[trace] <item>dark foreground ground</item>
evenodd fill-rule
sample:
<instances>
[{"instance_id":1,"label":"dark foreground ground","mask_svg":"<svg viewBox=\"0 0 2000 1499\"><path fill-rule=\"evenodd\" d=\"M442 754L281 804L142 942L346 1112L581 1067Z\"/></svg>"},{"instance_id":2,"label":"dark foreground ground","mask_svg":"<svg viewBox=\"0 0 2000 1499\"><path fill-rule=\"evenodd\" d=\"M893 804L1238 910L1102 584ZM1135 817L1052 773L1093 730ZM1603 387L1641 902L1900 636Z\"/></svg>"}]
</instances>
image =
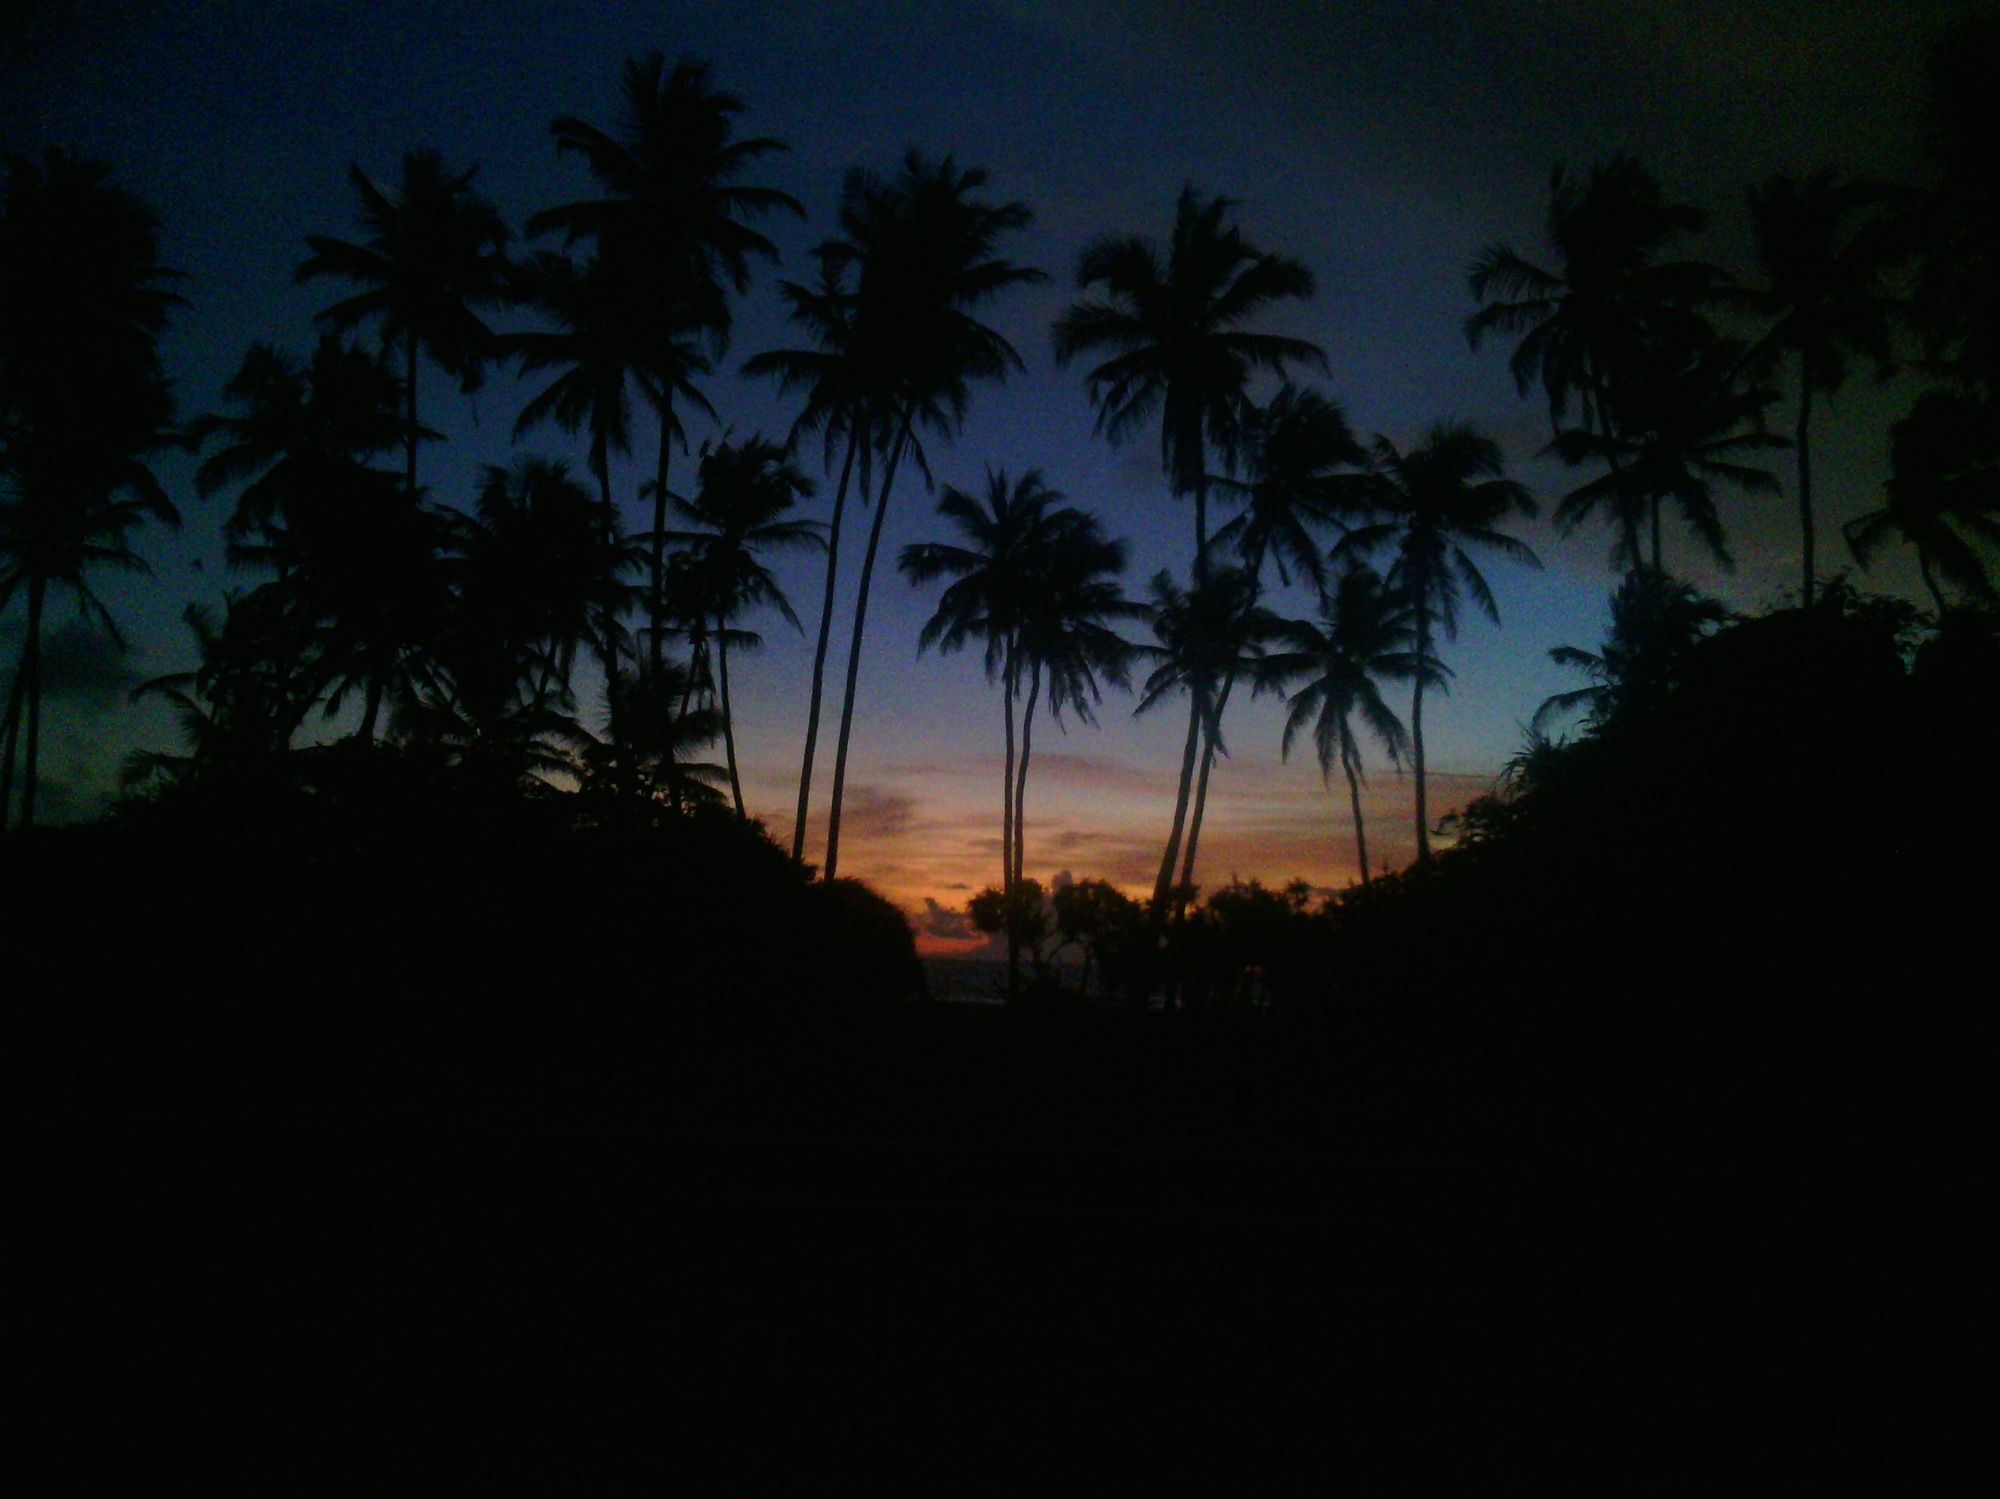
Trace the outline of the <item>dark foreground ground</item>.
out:
<instances>
[{"instance_id":1,"label":"dark foreground ground","mask_svg":"<svg viewBox=\"0 0 2000 1499\"><path fill-rule=\"evenodd\" d=\"M1887 1482L1956 1488L1981 1462L1990 1260L1978 1232L1992 1183L1976 1153L1787 1122L1723 1151L1603 1113L1604 1149L1569 1099L1539 1107L1458 1071L1331 1056L1260 1020L1090 1014L1034 1019L960 1006L906 1006L841 1035L695 1034L498 1006L425 1028L378 1001L316 1024L128 1003L95 1010L121 1030L99 1030L81 999L15 1054L26 1189L16 1197L9 1343L28 1376L20 1406L43 1491L103 1492L115 1472L145 1491L490 1490L581 1493L859 1482L998 1494L1109 1483L1480 1492L1850 1492Z\"/></svg>"}]
</instances>

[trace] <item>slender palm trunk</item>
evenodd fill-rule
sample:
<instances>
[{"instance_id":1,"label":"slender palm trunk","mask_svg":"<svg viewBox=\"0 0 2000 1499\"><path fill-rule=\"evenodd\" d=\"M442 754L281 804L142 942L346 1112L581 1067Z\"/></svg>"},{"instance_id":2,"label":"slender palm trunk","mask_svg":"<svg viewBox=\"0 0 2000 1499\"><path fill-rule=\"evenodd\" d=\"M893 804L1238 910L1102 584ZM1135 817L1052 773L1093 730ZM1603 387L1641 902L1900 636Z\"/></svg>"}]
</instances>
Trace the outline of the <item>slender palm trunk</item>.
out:
<instances>
[{"instance_id":1,"label":"slender palm trunk","mask_svg":"<svg viewBox=\"0 0 2000 1499\"><path fill-rule=\"evenodd\" d=\"M896 469L908 440L914 409L905 412L886 466L862 566L844 691L842 716L838 734L825 876L829 881L836 876L839 837L846 768L865 619L873 573Z\"/></svg>"},{"instance_id":2,"label":"slender palm trunk","mask_svg":"<svg viewBox=\"0 0 2000 1499\"><path fill-rule=\"evenodd\" d=\"M1810 477L1809 424L1812 384L1806 373L1804 358L1801 354L1801 392L1795 439L1798 481L1798 494L1802 532L1802 596L1804 608L1813 608L1815 576L1815 530Z\"/></svg>"},{"instance_id":3,"label":"slender palm trunk","mask_svg":"<svg viewBox=\"0 0 2000 1499\"><path fill-rule=\"evenodd\" d=\"M1041 680L1039 662L1031 665L1031 686L1022 721L1021 750L1014 792L1014 842L1012 852L1013 878L1018 887L1024 880L1025 816L1025 790L1032 747L1032 724L1038 702Z\"/></svg>"},{"instance_id":4,"label":"slender palm trunk","mask_svg":"<svg viewBox=\"0 0 2000 1499\"><path fill-rule=\"evenodd\" d=\"M38 761L41 697L41 629L47 580L38 574L31 576L29 584L27 634L21 670L25 693L27 733L24 758L20 826L24 829L33 828L38 779Z\"/></svg>"},{"instance_id":5,"label":"slender palm trunk","mask_svg":"<svg viewBox=\"0 0 2000 1499\"><path fill-rule=\"evenodd\" d=\"M1426 674L1422 666L1430 660L1431 641L1428 611L1420 610L1418 624L1418 669L1414 683L1411 725L1411 736L1414 782L1417 856L1419 863L1427 863L1431 856L1428 828L1425 759L1422 726L1422 705Z\"/></svg>"},{"instance_id":6,"label":"slender palm trunk","mask_svg":"<svg viewBox=\"0 0 2000 1499\"><path fill-rule=\"evenodd\" d=\"M648 660L650 676L657 682L663 665L664 582L664 558L665 528L673 415L672 392L669 386L662 408L650 550L649 611L650 639Z\"/></svg>"},{"instance_id":7,"label":"slender palm trunk","mask_svg":"<svg viewBox=\"0 0 2000 1499\"><path fill-rule=\"evenodd\" d=\"M1191 886L1200 836L1203 826L1209 778L1216 756L1220 722L1233 686L1234 672L1225 677L1217 700L1215 722L1206 729L1179 883L1183 886Z\"/></svg>"},{"instance_id":8,"label":"slender palm trunk","mask_svg":"<svg viewBox=\"0 0 2000 1499\"><path fill-rule=\"evenodd\" d=\"M363 719L355 737L364 748L372 748L375 741L382 699L384 694L383 681L378 675L369 680L365 694Z\"/></svg>"},{"instance_id":9,"label":"slender palm trunk","mask_svg":"<svg viewBox=\"0 0 2000 1499\"><path fill-rule=\"evenodd\" d=\"M1344 748L1342 756L1342 761L1349 787L1361 881L1364 886L1369 883L1370 877L1361 800L1359 794L1359 778L1354 756Z\"/></svg>"},{"instance_id":10,"label":"slender palm trunk","mask_svg":"<svg viewBox=\"0 0 2000 1499\"><path fill-rule=\"evenodd\" d=\"M1650 502L1651 542L1651 566L1655 576L1664 577L1662 534L1662 497L1654 495Z\"/></svg>"},{"instance_id":11,"label":"slender palm trunk","mask_svg":"<svg viewBox=\"0 0 2000 1499\"><path fill-rule=\"evenodd\" d=\"M12 811L13 789L19 730L25 682L25 658L16 671L10 692L4 727L0 732L4 739L4 749L0 752L0 792L0 834L4 834Z\"/></svg>"},{"instance_id":12,"label":"slender palm trunk","mask_svg":"<svg viewBox=\"0 0 2000 1499\"><path fill-rule=\"evenodd\" d=\"M839 556L840 531L848 488L862 439L857 431L851 431L846 456L842 467L829 526L826 577L821 618L813 664L808 717L798 795L792 853L795 863L803 860L812 775L820 717L824 670L830 641Z\"/></svg>"},{"instance_id":13,"label":"slender palm trunk","mask_svg":"<svg viewBox=\"0 0 2000 1499\"><path fill-rule=\"evenodd\" d=\"M1155 926L1164 925L1167 918L1175 871L1187 816L1195 765L1201 742L1202 718L1198 697L1190 692L1190 716L1172 828L1157 878L1153 901Z\"/></svg>"},{"instance_id":14,"label":"slender palm trunk","mask_svg":"<svg viewBox=\"0 0 2000 1499\"><path fill-rule=\"evenodd\" d=\"M616 743L617 736L631 737L635 726L626 721L616 636L616 622L611 604L607 603L599 611L597 647L605 681L606 699L610 722L607 728L607 738L613 739L614 767L614 785L623 790L629 759L629 744ZM612 498L608 466L608 451L599 443L591 456L599 487L602 523L607 547L615 547L619 540L617 520Z\"/></svg>"},{"instance_id":15,"label":"slender palm trunk","mask_svg":"<svg viewBox=\"0 0 2000 1499\"><path fill-rule=\"evenodd\" d=\"M1019 998L1019 942L1014 917L1015 877L1013 855L1016 810L1014 801L1016 754L1014 703L1017 687L1017 664L1011 641L1003 665L1003 714L1005 729L1005 757L1003 769L1002 912L1007 954L1007 989L1009 1004L1017 1003Z\"/></svg>"},{"instance_id":16,"label":"slender palm trunk","mask_svg":"<svg viewBox=\"0 0 2000 1499\"><path fill-rule=\"evenodd\" d=\"M726 622L719 613L717 619L716 652L722 722L726 759L735 809L739 819L748 819L740 783L734 736L728 672Z\"/></svg>"}]
</instances>

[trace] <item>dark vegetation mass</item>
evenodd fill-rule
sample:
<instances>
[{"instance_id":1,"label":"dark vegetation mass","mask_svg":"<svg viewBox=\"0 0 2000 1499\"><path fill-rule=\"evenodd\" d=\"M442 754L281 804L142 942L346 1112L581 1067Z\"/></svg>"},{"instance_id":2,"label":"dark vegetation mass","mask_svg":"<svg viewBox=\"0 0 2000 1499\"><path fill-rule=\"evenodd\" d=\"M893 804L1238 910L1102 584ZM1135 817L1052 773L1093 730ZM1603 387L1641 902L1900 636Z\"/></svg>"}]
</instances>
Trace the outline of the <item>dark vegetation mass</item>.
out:
<instances>
[{"instance_id":1,"label":"dark vegetation mass","mask_svg":"<svg viewBox=\"0 0 2000 1499\"><path fill-rule=\"evenodd\" d=\"M936 1356L926 1306L994 1360L1037 1359L1036 1417L1067 1410L1152 1361L1228 1364L1238 1339L1348 1336L1320 1280L1396 1299L1475 1233L1493 1250L1441 1302L1484 1328L1486 1355L1571 1382L1572 1441L1637 1488L1704 1473L1711 1433L1606 1425L1587 1369L1611 1339L1557 1323L1567 1273L1613 1297L1604 1264L1660 1226L1622 1228L1609 1179L1666 1182L1705 1223L1749 1211L1789 1279L1666 1296L1640 1319L1667 1369L1690 1369L1758 1295L1807 1362L1837 1347L1893 1362L1924 1348L1932 1219L1864 1217L1799 1183L1881 1168L1905 1199L1963 1194L1990 1143L1992 774L2000 721L1993 545L2000 536L2000 274L1987 25L1934 51L1931 183L1774 180L1752 191L1761 280L1740 286L1682 253L1700 218L1625 158L1552 179L1549 258L1494 245L1473 264L1470 340L1503 339L1577 485L1552 505L1558 527L1608 523L1618 583L1602 643L1558 652L1586 684L1550 702L1497 790L1437 825L1426 806L1422 708L1467 611L1498 617L1483 567L1536 561L1515 531L1539 509L1490 436L1444 421L1407 445L1350 433L1315 346L1253 327L1312 276L1243 237L1229 200L1184 193L1167 242L1111 235L1086 252L1055 337L1113 441L1158 435L1167 489L1194 502L1188 572L1124 595L1125 546L1033 469L940 495L944 536L892 559L914 585L943 587L924 647L978 649L1004 700L1003 879L969 910L1010 952L1007 1009L930 1005L902 913L838 871L840 816L870 587L895 481L925 484L978 387L1024 364L980 311L1039 274L1006 254L1029 210L947 155L851 174L811 276L781 284L803 342L747 361L805 402L792 433L687 446L688 420L711 415L737 297L775 253L756 223L799 206L760 177L781 143L735 132L742 106L696 66L634 60L618 126L554 122L589 196L530 217L526 252L465 170L413 151L392 188L354 170L358 237L311 236L299 280L335 294L314 350L251 349L219 412L177 425L156 341L186 287L161 265L157 220L90 161L11 158L0 235L0 596L26 623L7 694L0 884L15 1103L57 1195L97 1176L145 1178L69 1219L100 1272L48 1283L73 1346L167 1347L201 1311L74 1290L132 1285L134 1242L158 1274L206 1285L236 1335L256 1320L216 1284L293 1306L305 1265L374 1252L353 1220L270 1262L172 1226L164 1187L271 1182L308 1237L317 1180L441 1260L461 1200L515 1204L488 1228L539 1255L589 1237L622 1273L641 1238L710 1299L672 1326L730 1379L764 1374L802 1352L873 1272L909 1294L843 1313ZM175 706L185 743L136 757L120 808L93 825L37 827L43 636L57 595L116 635L93 582L176 510L147 464L173 442L199 445L201 491L232 496L231 559L260 580L189 616L201 664L145 688ZM1044 891L1022 857L1037 716L1088 721L1115 688L1188 709L1175 808L1150 900L1089 879ZM1206 792L1231 695L1276 692L1352 804L1362 883L1338 895L1194 882ZM806 632L761 559L782 546L825 551L811 709L788 848L745 814L729 699L763 610ZM1874 509L1846 529L1853 560L1913 548L1927 607L1858 591L1816 529L1809 453L1822 399L1871 362L1922 376ZM530 386L516 432L553 425L579 443L578 463L527 455L454 498L425 487L424 363L470 388L511 364ZM1797 606L1739 619L1671 575L1669 542L1727 555L1724 496L1781 487L1762 457L1788 449L1802 545ZM1101 1262L1069 1247L1067 1301L1027 1348L1003 1288L1039 1274L1023 1204L1117 1225ZM1762 1412L1770 1477L1849 1455L1860 1396L1798 1385ZM1460 1477L1542 1475L1498 1365L1457 1391ZM1372 872L1359 794L1366 743L1415 773L1418 862ZM972 1312L884 1215L911 1202L973 1204L1005 1220L946 1253L987 1291ZM1826 1235L1897 1269L1835 1337ZM1436 1326L1398 1308L1355 1313L1400 1377L1445 1343ZM1289 1304L1202 1269L1245 1233ZM834 580L866 522L846 657L832 654ZM613 494L610 459L651 440L657 464L638 494ZM832 788L823 865L803 847L816 770ZM1137 1448L1189 1414L1185 1389L1133 1419ZM1313 587L1316 617L1285 619L1266 573ZM833 495L824 526L795 515L823 460ZM1268 1415L1305 1394L1257 1385L1229 1397ZM461 1265L442 1316L486 1316ZM606 1221L577 1179L627 1203L640 1227ZM778 1222L771 1201L872 1206ZM828 659L844 673L837 724L819 720ZM730 1406L713 1385L684 1392L683 1414ZM1178 1342L1153 1310L1200 1301ZM773 1288L807 1266L845 1289ZM791 1329L746 1353L747 1318ZM51 1370L54 1409L82 1377Z\"/></svg>"}]
</instances>

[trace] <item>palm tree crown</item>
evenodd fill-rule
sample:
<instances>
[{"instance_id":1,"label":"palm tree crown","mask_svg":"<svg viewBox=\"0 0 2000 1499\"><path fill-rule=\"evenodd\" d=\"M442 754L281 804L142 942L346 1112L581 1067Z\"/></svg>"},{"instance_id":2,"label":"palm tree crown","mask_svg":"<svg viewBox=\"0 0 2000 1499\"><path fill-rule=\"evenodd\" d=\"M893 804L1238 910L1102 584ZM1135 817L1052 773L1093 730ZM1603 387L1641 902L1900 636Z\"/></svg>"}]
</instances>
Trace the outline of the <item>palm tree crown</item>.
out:
<instances>
[{"instance_id":1,"label":"palm tree crown","mask_svg":"<svg viewBox=\"0 0 2000 1499\"><path fill-rule=\"evenodd\" d=\"M1110 236L1087 247L1078 265L1078 288L1100 294L1074 304L1054 325L1057 363L1105 354L1085 375L1102 434L1117 443L1132 435L1156 410L1161 414L1161 458L1175 492L1195 496L1198 551L1207 548L1206 489L1211 450L1232 471L1243 440L1241 401L1252 374L1303 364L1326 370L1324 352L1306 340L1254 331L1242 326L1283 300L1310 297L1312 274L1298 262L1256 249L1228 219L1236 203L1225 197L1203 200L1189 185L1179 197L1172 239L1163 259L1158 246L1135 236Z\"/></svg>"}]
</instances>

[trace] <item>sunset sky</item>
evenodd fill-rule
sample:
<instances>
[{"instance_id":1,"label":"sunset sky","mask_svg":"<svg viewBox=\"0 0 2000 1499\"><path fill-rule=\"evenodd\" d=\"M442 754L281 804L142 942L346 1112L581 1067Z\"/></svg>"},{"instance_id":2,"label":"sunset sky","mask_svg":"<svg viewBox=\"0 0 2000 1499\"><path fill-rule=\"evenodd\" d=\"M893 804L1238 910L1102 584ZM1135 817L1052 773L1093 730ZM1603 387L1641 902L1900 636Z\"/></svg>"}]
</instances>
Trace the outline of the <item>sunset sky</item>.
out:
<instances>
[{"instance_id":1,"label":"sunset sky","mask_svg":"<svg viewBox=\"0 0 2000 1499\"><path fill-rule=\"evenodd\" d=\"M308 233L354 234L349 163L392 182L403 152L426 144L481 169L478 185L512 223L587 190L581 167L556 157L547 126L560 113L613 125L623 59L647 48L710 61L716 83L744 99L739 129L790 143L760 177L800 198L809 218L764 224L785 257L737 306L734 346L708 392L735 436L785 433L795 412L770 389L734 374L752 352L795 342L773 294L777 276L807 277L851 163L889 171L911 144L988 170L994 195L1027 201L1037 219L1004 253L1051 276L989 311L1029 364L1026 377L976 392L964 432L931 450L939 481L976 489L987 467L1033 468L1133 545L1128 587L1189 564L1191 517L1165 490L1155 434L1117 450L1096 437L1079 370L1054 368L1048 328L1073 296L1078 253L1110 231L1165 237L1183 183L1236 198L1245 235L1312 268L1319 292L1265 326L1320 342L1355 429L1407 443L1439 417L1469 418L1497 438L1547 509L1573 480L1533 456L1547 439L1545 406L1515 398L1502 345L1467 351L1465 267L1480 247L1504 239L1538 261L1549 168L1630 151L1713 220L1694 252L1747 272L1744 188L1771 173L1831 168L1915 178L1923 39L1970 4L1801 0L1275 3L965 0L838 4L526 3L333 5L287 0L15 0L0 20L0 147L18 152L57 143L102 159L161 216L163 258L188 276L164 354L186 416L220 408L222 388L254 339L305 351L333 288L291 284ZM841 865L904 904L937 949L961 928L966 896L998 878L1000 705L974 657L918 658L915 637L934 600L884 569L869 622ZM130 683L193 663L181 609L257 579L227 572L218 535L229 501L196 498L190 458L161 464L186 527L138 538L155 578L100 581L135 648L120 662L74 630L51 645L47 810L78 812L101 798L126 750L171 738L159 710L125 705ZM1546 660L1551 645L1596 645L1611 581L1607 532L1560 538L1544 523L1523 529L1547 570L1490 567L1504 627L1473 620L1446 654L1457 683L1426 715L1438 806L1484 791L1543 697L1578 683ZM1133 718L1131 697L1110 697L1096 726L1038 724L1026 869L1149 885L1170 820L1184 709ZM1277 704L1238 697L1226 728L1232 758L1217 768L1199 875L1345 885L1356 872L1344 796L1325 791L1308 745L1280 763ZM733 664L747 795L775 833L789 835L811 645L765 616L766 651ZM1873 504L1896 400L1863 373L1814 435L1828 564L1839 562L1837 522ZM433 497L468 502L477 464L508 459L511 422L528 390L502 371L471 401L433 375L424 386L425 419L450 437L423 458ZM1795 586L1795 518L1788 501L1728 499L1724 509L1739 567L1721 577L1672 536L1668 564L1748 609ZM1381 768L1368 793L1376 862L1409 859L1408 782ZM920 485L898 483L884 553L940 533ZM802 559L778 570L801 617L817 618L820 564ZM629 504L653 463L650 436L613 475ZM518 449L581 459L581 445L548 428ZM7 662L19 649L19 608L0 627ZM1891 563L1870 582L1908 590L1912 579Z\"/></svg>"}]
</instances>

